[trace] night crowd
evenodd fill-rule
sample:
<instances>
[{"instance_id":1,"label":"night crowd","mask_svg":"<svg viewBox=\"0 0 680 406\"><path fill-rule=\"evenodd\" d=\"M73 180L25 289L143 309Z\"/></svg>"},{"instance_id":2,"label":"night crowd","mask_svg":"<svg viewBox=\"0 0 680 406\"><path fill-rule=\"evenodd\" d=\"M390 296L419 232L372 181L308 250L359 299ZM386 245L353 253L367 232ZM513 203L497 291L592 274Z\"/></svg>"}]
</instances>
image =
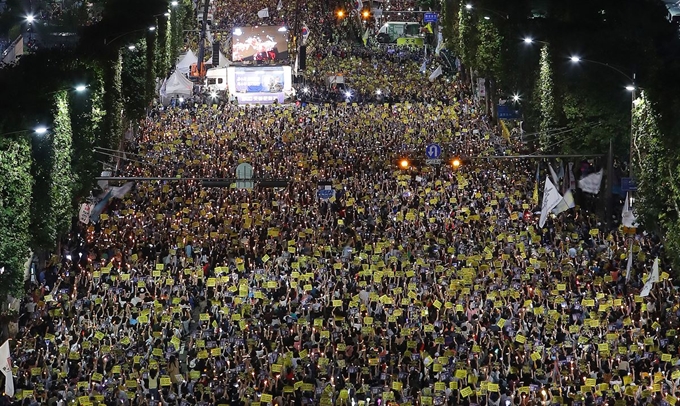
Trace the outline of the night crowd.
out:
<instances>
[{"instance_id":1,"label":"night crowd","mask_svg":"<svg viewBox=\"0 0 680 406\"><path fill-rule=\"evenodd\" d=\"M306 87L319 102L245 107L230 103L208 104L192 99L176 107L156 107L128 141L119 172L122 176L178 178L172 181L137 181L129 194L112 202L95 223L78 223L60 252L39 269L13 330L11 348L16 392L13 403L25 405L421 405L675 405L680 381L678 327L680 297L672 281L673 271L661 260L659 280L646 298L639 294L656 258L662 255L662 242L645 233L625 234L622 228L608 230L594 214L578 206L548 218L545 228L538 227L539 198L547 172L545 163L536 179L536 161L478 159L453 167L452 158L512 155L520 149L518 140L496 128L459 74L446 74L429 81L430 72L447 62L430 55L425 70L418 50L347 51L318 47L310 54ZM346 100L332 102L324 77L341 72L347 79ZM425 164L425 147L434 142L442 146L441 165ZM233 181L238 164L252 164L252 181ZM225 178L223 187L211 187L187 178ZM632 241L632 276L627 275L628 244ZM281 180L279 187L263 187L263 181ZM248 2L256 12L260 2Z\"/></svg>"}]
</instances>

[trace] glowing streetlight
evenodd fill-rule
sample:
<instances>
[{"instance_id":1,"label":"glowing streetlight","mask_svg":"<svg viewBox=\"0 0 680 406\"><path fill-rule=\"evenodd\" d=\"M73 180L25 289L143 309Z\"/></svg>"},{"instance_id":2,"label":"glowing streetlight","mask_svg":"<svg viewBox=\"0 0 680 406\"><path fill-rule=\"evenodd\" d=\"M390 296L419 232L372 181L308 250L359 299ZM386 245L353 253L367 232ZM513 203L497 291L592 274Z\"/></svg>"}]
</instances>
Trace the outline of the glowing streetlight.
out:
<instances>
[{"instance_id":1,"label":"glowing streetlight","mask_svg":"<svg viewBox=\"0 0 680 406\"><path fill-rule=\"evenodd\" d=\"M31 14L30 14L26 16L26 20L29 24L34 22L35 20L35 16Z\"/></svg>"},{"instance_id":2,"label":"glowing streetlight","mask_svg":"<svg viewBox=\"0 0 680 406\"><path fill-rule=\"evenodd\" d=\"M344 16L344 11L342 10L338 10L337 13L336 12L338 18L343 18Z\"/></svg>"},{"instance_id":3,"label":"glowing streetlight","mask_svg":"<svg viewBox=\"0 0 680 406\"><path fill-rule=\"evenodd\" d=\"M632 85L630 85L625 87L626 90L632 92L636 90L636 87Z\"/></svg>"},{"instance_id":4,"label":"glowing streetlight","mask_svg":"<svg viewBox=\"0 0 680 406\"><path fill-rule=\"evenodd\" d=\"M43 134L47 133L48 129L47 128L43 126L40 126L36 128L35 127L34 132L39 135L43 135Z\"/></svg>"},{"instance_id":5,"label":"glowing streetlight","mask_svg":"<svg viewBox=\"0 0 680 406\"><path fill-rule=\"evenodd\" d=\"M581 58L577 56L571 56L570 58L571 62L577 63L581 61Z\"/></svg>"},{"instance_id":6,"label":"glowing streetlight","mask_svg":"<svg viewBox=\"0 0 680 406\"><path fill-rule=\"evenodd\" d=\"M402 159L399 164L402 169L407 169L409 166L409 161L406 159Z\"/></svg>"},{"instance_id":7,"label":"glowing streetlight","mask_svg":"<svg viewBox=\"0 0 680 406\"><path fill-rule=\"evenodd\" d=\"M154 26L150 26L149 29L150 32L152 32L156 30L156 27Z\"/></svg>"},{"instance_id":8,"label":"glowing streetlight","mask_svg":"<svg viewBox=\"0 0 680 406\"><path fill-rule=\"evenodd\" d=\"M529 44L533 43L534 40L530 37L527 37L523 39L524 43Z\"/></svg>"},{"instance_id":9,"label":"glowing streetlight","mask_svg":"<svg viewBox=\"0 0 680 406\"><path fill-rule=\"evenodd\" d=\"M75 91L80 93L84 92L87 88L87 86L82 84L80 85L75 86Z\"/></svg>"},{"instance_id":10,"label":"glowing streetlight","mask_svg":"<svg viewBox=\"0 0 680 406\"><path fill-rule=\"evenodd\" d=\"M512 96L512 100L515 102L518 102L520 100L520 96L517 94L516 94Z\"/></svg>"},{"instance_id":11,"label":"glowing streetlight","mask_svg":"<svg viewBox=\"0 0 680 406\"><path fill-rule=\"evenodd\" d=\"M485 21L486 20L490 20L490 17L488 16L484 16Z\"/></svg>"},{"instance_id":12,"label":"glowing streetlight","mask_svg":"<svg viewBox=\"0 0 680 406\"><path fill-rule=\"evenodd\" d=\"M175 0L171 2L172 7L175 7L179 5L177 4L179 4L177 0Z\"/></svg>"},{"instance_id":13,"label":"glowing streetlight","mask_svg":"<svg viewBox=\"0 0 680 406\"><path fill-rule=\"evenodd\" d=\"M471 10L473 8L472 4L466 4L465 7L467 10Z\"/></svg>"},{"instance_id":14,"label":"glowing streetlight","mask_svg":"<svg viewBox=\"0 0 680 406\"><path fill-rule=\"evenodd\" d=\"M456 158L455 157L452 161L452 165L454 169L458 169L461 165L461 163L460 159Z\"/></svg>"},{"instance_id":15,"label":"glowing streetlight","mask_svg":"<svg viewBox=\"0 0 680 406\"><path fill-rule=\"evenodd\" d=\"M131 51L136 49L136 46L132 44L128 46L128 49L131 50Z\"/></svg>"}]
</instances>

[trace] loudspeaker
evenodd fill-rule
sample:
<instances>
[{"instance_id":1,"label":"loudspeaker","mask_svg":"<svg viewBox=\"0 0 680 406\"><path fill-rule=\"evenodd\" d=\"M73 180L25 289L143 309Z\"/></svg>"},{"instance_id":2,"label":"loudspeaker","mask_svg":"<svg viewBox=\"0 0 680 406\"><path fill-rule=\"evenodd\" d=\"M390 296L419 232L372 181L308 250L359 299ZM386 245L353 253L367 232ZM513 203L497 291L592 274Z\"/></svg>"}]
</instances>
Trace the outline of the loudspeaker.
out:
<instances>
[{"instance_id":1,"label":"loudspeaker","mask_svg":"<svg viewBox=\"0 0 680 406\"><path fill-rule=\"evenodd\" d=\"M301 45L299 51L299 69L301 70L305 70L306 68L306 45Z\"/></svg>"},{"instance_id":2,"label":"loudspeaker","mask_svg":"<svg viewBox=\"0 0 680 406\"><path fill-rule=\"evenodd\" d=\"M215 67L219 66L220 41L215 41L213 42L212 51L212 63L213 67Z\"/></svg>"}]
</instances>

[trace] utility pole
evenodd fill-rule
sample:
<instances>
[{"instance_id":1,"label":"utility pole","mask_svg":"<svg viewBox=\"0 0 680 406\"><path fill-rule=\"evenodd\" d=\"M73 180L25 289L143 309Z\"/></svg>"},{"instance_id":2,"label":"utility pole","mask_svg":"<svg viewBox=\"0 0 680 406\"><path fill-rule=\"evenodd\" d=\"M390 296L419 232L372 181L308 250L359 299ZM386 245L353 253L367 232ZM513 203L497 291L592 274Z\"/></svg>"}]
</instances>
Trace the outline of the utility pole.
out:
<instances>
[{"instance_id":1,"label":"utility pole","mask_svg":"<svg viewBox=\"0 0 680 406\"><path fill-rule=\"evenodd\" d=\"M606 224L608 229L611 229L612 224L613 212L613 170L613 145L611 137L609 143L609 150L607 164L607 186L606 193L604 197L605 201L605 206Z\"/></svg>"},{"instance_id":2,"label":"utility pole","mask_svg":"<svg viewBox=\"0 0 680 406\"><path fill-rule=\"evenodd\" d=\"M205 47L205 42L207 30L207 23L209 8L209 0L204 0L203 16L201 30L199 40L199 46L197 58L197 68L198 76L201 76L204 71Z\"/></svg>"},{"instance_id":3,"label":"utility pole","mask_svg":"<svg viewBox=\"0 0 680 406\"><path fill-rule=\"evenodd\" d=\"M292 32L292 48L293 52L292 56L292 60L294 63L295 70L294 74L297 75L299 66L299 62L297 60L299 53L299 47L298 38L301 32L301 23L299 15L300 0L295 0L295 13Z\"/></svg>"}]
</instances>

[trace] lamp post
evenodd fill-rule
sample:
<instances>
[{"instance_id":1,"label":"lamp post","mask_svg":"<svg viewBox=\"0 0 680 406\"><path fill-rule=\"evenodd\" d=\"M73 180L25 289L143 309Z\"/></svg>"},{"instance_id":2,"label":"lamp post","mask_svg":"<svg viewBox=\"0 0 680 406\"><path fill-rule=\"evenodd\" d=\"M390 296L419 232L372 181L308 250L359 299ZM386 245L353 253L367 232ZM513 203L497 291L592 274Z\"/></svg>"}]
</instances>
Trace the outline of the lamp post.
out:
<instances>
[{"instance_id":1,"label":"lamp post","mask_svg":"<svg viewBox=\"0 0 680 406\"><path fill-rule=\"evenodd\" d=\"M632 163L633 151L634 127L633 123L634 119L634 111L636 96L635 73L631 77L615 66L602 62L593 60L580 58L579 56L574 55L569 58L572 63L578 63L583 62L590 63L606 67L616 72L622 76L628 81L629 85L625 86L625 89L631 93L631 113L630 132L629 155L629 177L633 178L633 168ZM613 186L613 179L611 179L611 171L610 174L610 179L607 186L608 192L608 199L607 203L608 213L607 223L611 224L612 211L611 207L612 205L611 198ZM610 138L610 155L608 165L612 166L612 158L613 150Z\"/></svg>"},{"instance_id":2,"label":"lamp post","mask_svg":"<svg viewBox=\"0 0 680 406\"><path fill-rule=\"evenodd\" d=\"M117 36L110 39L105 39L104 41L104 45L110 45L117 40L127 35L143 31L147 31L152 32L156 30L156 26L148 26L150 27L146 28L134 30L120 34Z\"/></svg>"},{"instance_id":3,"label":"lamp post","mask_svg":"<svg viewBox=\"0 0 680 406\"><path fill-rule=\"evenodd\" d=\"M474 9L483 11L491 13L496 15L497 16L506 20L510 19L507 15L492 9L484 8L475 6L469 3L465 5L465 9L469 11L470 11ZM482 17L486 20L490 20L490 18L488 15Z\"/></svg>"},{"instance_id":4,"label":"lamp post","mask_svg":"<svg viewBox=\"0 0 680 406\"><path fill-rule=\"evenodd\" d=\"M524 43L530 45L530 44L539 43L545 45L550 45L549 42L537 40L531 37L527 37L523 38L523 40Z\"/></svg>"},{"instance_id":5,"label":"lamp post","mask_svg":"<svg viewBox=\"0 0 680 406\"><path fill-rule=\"evenodd\" d=\"M612 65L605 63L588 59L584 59L577 56L571 56L569 60L573 63L577 63L584 62L604 66L618 73L626 79L630 84L624 88L631 93L631 125L630 134L629 157L629 177L633 176L632 160L633 154L633 149L634 129L633 125L635 101L637 96L637 87L635 84L636 75L629 76L620 69Z\"/></svg>"},{"instance_id":6,"label":"lamp post","mask_svg":"<svg viewBox=\"0 0 680 406\"><path fill-rule=\"evenodd\" d=\"M47 127L43 126L38 126L31 130L32 129L25 129L14 131L4 133L0 134L0 137L3 137L11 135L21 134L33 131L32 132L37 135L42 135L46 134L49 130Z\"/></svg>"},{"instance_id":7,"label":"lamp post","mask_svg":"<svg viewBox=\"0 0 680 406\"><path fill-rule=\"evenodd\" d=\"M43 94L46 95L50 95L55 94L62 91L68 91L68 92L72 91L76 93L81 94L87 91L88 87L88 85L80 83L70 88L65 88L46 93Z\"/></svg>"}]
</instances>

